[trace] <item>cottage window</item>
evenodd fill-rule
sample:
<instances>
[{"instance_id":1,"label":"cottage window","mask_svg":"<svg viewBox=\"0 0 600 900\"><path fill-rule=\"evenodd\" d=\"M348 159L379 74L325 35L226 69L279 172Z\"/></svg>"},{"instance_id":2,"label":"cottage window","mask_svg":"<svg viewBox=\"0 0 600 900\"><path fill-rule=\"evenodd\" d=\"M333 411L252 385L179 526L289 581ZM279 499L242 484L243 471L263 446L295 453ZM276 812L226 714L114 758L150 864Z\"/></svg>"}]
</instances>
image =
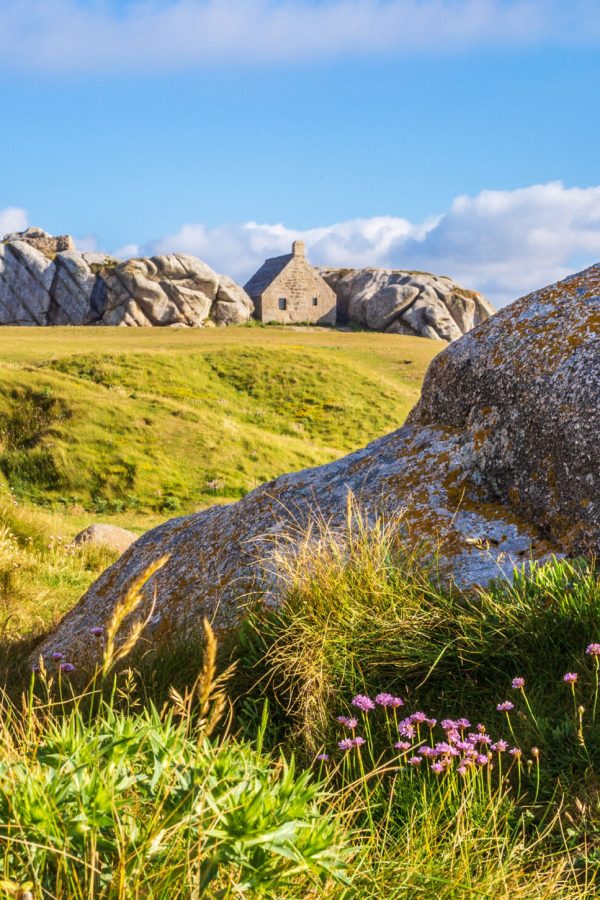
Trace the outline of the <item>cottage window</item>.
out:
<instances>
[{"instance_id":1,"label":"cottage window","mask_svg":"<svg viewBox=\"0 0 600 900\"><path fill-rule=\"evenodd\" d=\"M312 300L312 304L313 306L317 306L318 304L318 298L316 297L315 296Z\"/></svg>"},{"instance_id":2,"label":"cottage window","mask_svg":"<svg viewBox=\"0 0 600 900\"><path fill-rule=\"evenodd\" d=\"M279 298L279 310L286 310L287 308L287 299L285 298Z\"/></svg>"}]
</instances>

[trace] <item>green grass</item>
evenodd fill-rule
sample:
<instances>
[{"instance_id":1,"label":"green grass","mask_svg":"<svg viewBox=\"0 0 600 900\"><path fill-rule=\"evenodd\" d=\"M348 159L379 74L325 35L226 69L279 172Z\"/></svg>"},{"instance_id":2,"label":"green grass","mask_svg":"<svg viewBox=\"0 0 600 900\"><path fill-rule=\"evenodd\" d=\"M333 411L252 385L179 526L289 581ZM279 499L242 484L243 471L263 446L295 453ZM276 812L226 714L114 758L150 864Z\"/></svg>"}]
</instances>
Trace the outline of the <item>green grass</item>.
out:
<instances>
[{"instance_id":1,"label":"green grass","mask_svg":"<svg viewBox=\"0 0 600 900\"><path fill-rule=\"evenodd\" d=\"M419 896L581 900L597 896L600 877L600 719L597 660L585 648L600 637L600 579L592 561L551 561L518 578L465 594L438 585L435 569L405 550L400 522L367 528L357 512L343 544L325 531L299 547L295 561L284 552L278 563L283 581L282 606L275 612L254 611L228 647L239 669L225 679L215 677L216 649L212 640L181 639L151 656L142 650L113 684L108 655L108 676L73 698L69 681L55 663L20 700L14 684L2 701L0 737L0 876L9 886L7 897L32 888L36 897L330 897L411 900ZM468 716L473 732L481 721L494 742L502 737L522 750L522 760L489 746L489 761L461 776L455 765L436 775L426 760L416 772L406 761L422 744L442 740L441 726L418 726L409 751L395 748L398 720L418 709L436 718ZM384 690L403 696L403 707L360 712L350 703L356 692L374 696ZM348 751L337 748L340 738L360 734L366 744ZM358 724L350 731L336 721L338 715L356 715ZM562 677L567 670L580 674L573 693ZM515 703L508 716L495 708L507 698ZM524 676L525 691L511 689L511 678ZM232 705L229 725L223 725L227 691Z\"/></svg>"},{"instance_id":2,"label":"green grass","mask_svg":"<svg viewBox=\"0 0 600 900\"><path fill-rule=\"evenodd\" d=\"M585 649L600 638L600 578L594 560L554 560L480 590L461 592L440 584L435 566L405 545L401 520L367 527L358 510L350 510L347 535L314 534L290 554L284 538L279 559L282 593L278 611L256 609L222 649L224 664L238 662L228 680L215 676L215 643L201 634L176 635L158 652L139 646L118 675L93 682L78 697L58 663L32 681L22 665L36 635L51 627L115 556L96 548L71 549L70 537L99 516L140 531L169 514L239 496L256 482L293 468L333 458L400 424L418 392L423 372L438 344L394 336L256 327L194 333L114 329L5 329L0 364L0 605L3 636L0 666L7 689L0 701L0 897L36 898L317 897L471 900L554 898L581 900L598 896L600 876L600 731L599 660ZM465 774L406 763L422 744L443 738L440 724L409 737L410 749L397 748L397 719L419 710L437 719L465 717L522 750L520 759L498 749ZM400 694L404 707L359 712L351 703L355 694ZM342 751L337 742L349 736L363 735L365 744ZM355 714L358 725L348 731L336 718ZM573 689L562 678L567 671L579 673ZM524 691L510 686L515 676L525 677ZM515 707L504 714L495 707L508 699Z\"/></svg>"},{"instance_id":3,"label":"green grass","mask_svg":"<svg viewBox=\"0 0 600 900\"><path fill-rule=\"evenodd\" d=\"M330 461L401 425L418 395L426 366L442 345L436 342L399 336L343 333L325 329L240 328L186 332L163 329L3 329L0 356L0 474L19 499L74 512L147 517L149 521L239 498L254 487L284 472Z\"/></svg>"},{"instance_id":4,"label":"green grass","mask_svg":"<svg viewBox=\"0 0 600 900\"><path fill-rule=\"evenodd\" d=\"M191 690L183 696L173 692L168 705L161 710L150 704L143 710L136 708L134 674L126 671L112 683L95 681L81 696L71 696L66 679L44 673L34 681L21 706L14 706L7 696L0 697L0 891L3 897L31 896L61 898L166 898L260 896L274 897L327 896L335 886L345 883L348 852L341 844L347 834L338 815L327 807L327 794L308 772L297 772L293 761L262 754L259 739L252 744L215 733L225 708L222 678L214 676L215 648L213 635L208 629L204 664Z\"/></svg>"},{"instance_id":5,"label":"green grass","mask_svg":"<svg viewBox=\"0 0 600 900\"><path fill-rule=\"evenodd\" d=\"M23 640L27 645L39 634L46 631L58 622L106 567L116 560L118 554L105 548L85 545L75 548L69 544L78 527L63 515L25 507L18 505L7 491L0 486L0 663L13 664L15 655Z\"/></svg>"},{"instance_id":6,"label":"green grass","mask_svg":"<svg viewBox=\"0 0 600 900\"><path fill-rule=\"evenodd\" d=\"M285 586L278 611L255 611L239 634L238 719L242 731L251 735L256 728L256 702L268 702L272 712L268 738L272 747L289 746L309 765L321 751L330 756L320 769L337 793L336 810L350 802L363 808L354 821L362 830L367 863L356 896L412 898L434 892L441 897L597 897L600 873L600 705L597 658L586 653L587 646L600 640L600 577L594 562L554 560L517 575L513 584L502 578L485 590L454 591L438 583L436 571L403 545L401 521L367 528L357 511L344 543L325 529L291 555L283 548L277 564ZM438 776L424 760L417 772L406 762L422 744L446 739L441 727L418 726L406 749L393 749L398 736L395 722L419 710L438 721L468 717L473 733L481 722L494 742L501 738L522 751L521 760L495 749L485 766L458 775L455 764ZM364 714L351 704L357 693L374 697L382 691L401 696L405 704L396 711L377 708ZM348 751L337 748L339 740L359 734L367 743ZM354 731L336 720L339 714L358 718ZM562 678L567 671L579 673L573 690ZM526 678L523 691L511 687L516 676ZM506 713L496 708L507 699L515 706Z\"/></svg>"}]
</instances>

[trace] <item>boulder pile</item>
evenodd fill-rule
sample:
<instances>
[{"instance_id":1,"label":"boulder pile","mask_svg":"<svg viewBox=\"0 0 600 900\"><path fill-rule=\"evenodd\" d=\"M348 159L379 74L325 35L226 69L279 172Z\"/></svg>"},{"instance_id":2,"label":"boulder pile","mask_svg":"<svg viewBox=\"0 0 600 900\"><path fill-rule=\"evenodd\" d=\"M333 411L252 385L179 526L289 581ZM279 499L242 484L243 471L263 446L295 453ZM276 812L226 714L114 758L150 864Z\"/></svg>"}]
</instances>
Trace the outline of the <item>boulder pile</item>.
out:
<instances>
[{"instance_id":1,"label":"boulder pile","mask_svg":"<svg viewBox=\"0 0 600 900\"><path fill-rule=\"evenodd\" d=\"M99 325L199 327L209 325L241 324L248 321L253 311L253 304L243 289L228 278L214 272L207 264L192 256L173 254L130 260L123 262L101 253L78 252L69 236L53 237L40 229L33 228L21 233L7 235L0 245L0 325Z\"/></svg>"},{"instance_id":2,"label":"boulder pile","mask_svg":"<svg viewBox=\"0 0 600 900\"><path fill-rule=\"evenodd\" d=\"M452 342L494 314L494 308L482 294L465 289L448 277L424 273L371 268L350 270L320 268L319 273L336 293L338 324L353 323L372 330L401 334L414 335Z\"/></svg>"},{"instance_id":3,"label":"boulder pile","mask_svg":"<svg viewBox=\"0 0 600 900\"><path fill-rule=\"evenodd\" d=\"M90 635L92 628L102 628L129 587L155 561L169 553L169 561L149 580L137 617L150 616L145 635L154 642L197 623L207 614L217 627L229 627L239 619L248 591L268 589L277 598L277 575L264 566L278 537L323 519L340 532L345 528L349 491L368 516L396 517L403 509L408 532L420 545L425 541L438 550L445 576L463 586L481 584L503 573L509 576L517 565L555 553L600 553L600 269L600 265L520 299L447 348L431 363L421 398L404 427L331 464L279 477L232 505L216 507L168 522L142 536L102 575L39 650L47 659L56 650L77 658L81 665L92 665L101 649Z\"/></svg>"}]
</instances>

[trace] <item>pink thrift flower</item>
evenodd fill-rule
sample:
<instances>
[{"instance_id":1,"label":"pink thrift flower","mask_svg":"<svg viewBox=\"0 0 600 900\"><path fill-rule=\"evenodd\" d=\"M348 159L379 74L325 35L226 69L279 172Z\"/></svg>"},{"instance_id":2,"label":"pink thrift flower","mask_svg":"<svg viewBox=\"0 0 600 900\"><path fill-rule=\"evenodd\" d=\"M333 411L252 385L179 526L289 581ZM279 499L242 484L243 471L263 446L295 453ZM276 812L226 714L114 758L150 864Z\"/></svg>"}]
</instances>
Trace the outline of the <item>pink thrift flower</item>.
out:
<instances>
[{"instance_id":1,"label":"pink thrift flower","mask_svg":"<svg viewBox=\"0 0 600 900\"><path fill-rule=\"evenodd\" d=\"M512 688L516 690L523 689L525 685L525 677L515 677L512 681Z\"/></svg>"},{"instance_id":2,"label":"pink thrift flower","mask_svg":"<svg viewBox=\"0 0 600 900\"><path fill-rule=\"evenodd\" d=\"M588 645L586 650L586 654L597 657L600 656L600 643L592 643Z\"/></svg>"},{"instance_id":3,"label":"pink thrift flower","mask_svg":"<svg viewBox=\"0 0 600 900\"><path fill-rule=\"evenodd\" d=\"M375 698L375 703L381 706L386 707L398 707L404 705L402 699L391 694L386 692L378 694Z\"/></svg>"},{"instance_id":4,"label":"pink thrift flower","mask_svg":"<svg viewBox=\"0 0 600 900\"><path fill-rule=\"evenodd\" d=\"M365 695L359 694L354 697L352 701L352 705L353 705L362 711L365 712L375 709L375 704L372 699Z\"/></svg>"},{"instance_id":5,"label":"pink thrift flower","mask_svg":"<svg viewBox=\"0 0 600 900\"><path fill-rule=\"evenodd\" d=\"M496 708L498 712L506 712L510 711L514 708L514 704L509 701L505 701L499 704L498 704Z\"/></svg>"},{"instance_id":6,"label":"pink thrift flower","mask_svg":"<svg viewBox=\"0 0 600 900\"><path fill-rule=\"evenodd\" d=\"M563 682L570 684L575 684L578 680L578 673L572 672L567 672L563 677Z\"/></svg>"},{"instance_id":7,"label":"pink thrift flower","mask_svg":"<svg viewBox=\"0 0 600 900\"><path fill-rule=\"evenodd\" d=\"M346 727L352 730L356 728L358 724L358 720L352 717L338 716L337 721L342 724Z\"/></svg>"}]
</instances>

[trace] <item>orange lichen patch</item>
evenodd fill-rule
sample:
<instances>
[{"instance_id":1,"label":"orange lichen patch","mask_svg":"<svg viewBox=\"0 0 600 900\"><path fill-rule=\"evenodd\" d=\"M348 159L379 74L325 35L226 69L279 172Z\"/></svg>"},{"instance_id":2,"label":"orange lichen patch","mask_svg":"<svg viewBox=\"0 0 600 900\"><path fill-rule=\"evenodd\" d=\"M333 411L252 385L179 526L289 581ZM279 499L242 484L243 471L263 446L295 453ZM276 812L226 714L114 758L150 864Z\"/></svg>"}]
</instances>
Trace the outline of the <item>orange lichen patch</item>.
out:
<instances>
[{"instance_id":1,"label":"orange lichen patch","mask_svg":"<svg viewBox=\"0 0 600 900\"><path fill-rule=\"evenodd\" d=\"M475 451L480 450L486 441L490 436L493 431L489 428L484 429L480 429L473 434L473 447Z\"/></svg>"},{"instance_id":2,"label":"orange lichen patch","mask_svg":"<svg viewBox=\"0 0 600 900\"><path fill-rule=\"evenodd\" d=\"M510 501L513 506L518 507L521 497L521 493L517 485L512 485L508 491L508 497Z\"/></svg>"}]
</instances>

